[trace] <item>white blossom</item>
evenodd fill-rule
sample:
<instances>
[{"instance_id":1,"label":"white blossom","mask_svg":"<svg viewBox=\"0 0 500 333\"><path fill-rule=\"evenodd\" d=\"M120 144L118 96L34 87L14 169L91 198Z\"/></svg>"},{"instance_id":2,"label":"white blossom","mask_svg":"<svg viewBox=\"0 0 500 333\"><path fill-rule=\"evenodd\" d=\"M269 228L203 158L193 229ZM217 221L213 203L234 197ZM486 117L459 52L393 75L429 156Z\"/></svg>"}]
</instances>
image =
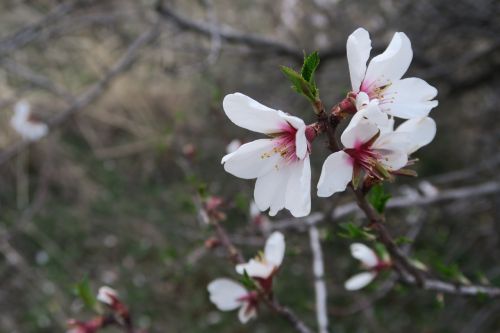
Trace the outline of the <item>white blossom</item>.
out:
<instances>
[{"instance_id":1,"label":"white blossom","mask_svg":"<svg viewBox=\"0 0 500 333\"><path fill-rule=\"evenodd\" d=\"M269 279L279 268L283 260L286 246L283 234L278 231L274 231L266 241L264 253L244 264L238 264L236 267L236 271L240 274L244 274L245 270L250 277L265 279Z\"/></svg>"},{"instance_id":2,"label":"white blossom","mask_svg":"<svg viewBox=\"0 0 500 333\"><path fill-rule=\"evenodd\" d=\"M48 133L48 126L44 123L37 121L33 120L31 115L30 106L26 101L21 101L15 104L14 113L11 119L11 125L15 131L19 133L25 140L36 141L40 139Z\"/></svg>"},{"instance_id":3,"label":"white blossom","mask_svg":"<svg viewBox=\"0 0 500 333\"><path fill-rule=\"evenodd\" d=\"M109 306L112 306L114 301L118 296L117 292L113 289L107 286L103 286L99 288L97 296L97 300Z\"/></svg>"},{"instance_id":4,"label":"white blossom","mask_svg":"<svg viewBox=\"0 0 500 333\"><path fill-rule=\"evenodd\" d=\"M239 308L238 316L240 321L244 323L257 316L257 311L256 307L257 301L255 293L247 291L241 284L226 278L220 278L211 282L207 287L210 297L211 302L215 304L218 309L222 311L231 311Z\"/></svg>"},{"instance_id":5,"label":"white blossom","mask_svg":"<svg viewBox=\"0 0 500 333\"><path fill-rule=\"evenodd\" d=\"M349 36L347 43L347 53L352 89L355 94L365 93L370 100L377 99L382 111L390 115L406 119L427 116L432 109L438 105L437 101L433 100L437 94L437 90L422 79L413 77L402 79L412 60L413 54L410 40L403 32L396 32L386 50L381 54L375 57L367 64L371 49L371 41L368 33L364 28L359 28Z\"/></svg>"},{"instance_id":6,"label":"white blossom","mask_svg":"<svg viewBox=\"0 0 500 333\"><path fill-rule=\"evenodd\" d=\"M238 177L245 179L256 179L254 194L254 199L258 207L262 211L269 209L269 215L274 216L280 209L287 208L295 218L309 215L311 205L310 188L311 173L309 155L309 143L305 136L306 126L301 119L267 107L240 93L235 93L225 96L223 103L224 111L230 120L237 125L246 129L268 135L269 138L256 140L242 145L235 151L223 157L222 162L226 171Z\"/></svg>"},{"instance_id":7,"label":"white blossom","mask_svg":"<svg viewBox=\"0 0 500 333\"><path fill-rule=\"evenodd\" d=\"M365 245L360 243L353 243L350 247L351 255L362 263L363 269L364 267L366 271L356 274L347 280L344 285L347 290L358 290L364 287L370 283L377 275L380 269L387 267L390 263L382 260L378 257L374 251Z\"/></svg>"}]
</instances>

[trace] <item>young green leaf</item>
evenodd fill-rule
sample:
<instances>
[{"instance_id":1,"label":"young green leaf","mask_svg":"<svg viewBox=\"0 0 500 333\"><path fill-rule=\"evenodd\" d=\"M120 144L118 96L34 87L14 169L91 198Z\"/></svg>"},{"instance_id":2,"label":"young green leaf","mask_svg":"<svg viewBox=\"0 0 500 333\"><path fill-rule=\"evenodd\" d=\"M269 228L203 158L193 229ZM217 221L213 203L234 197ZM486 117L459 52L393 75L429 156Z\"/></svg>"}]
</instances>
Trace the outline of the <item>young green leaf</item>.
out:
<instances>
[{"instance_id":1,"label":"young green leaf","mask_svg":"<svg viewBox=\"0 0 500 333\"><path fill-rule=\"evenodd\" d=\"M75 294L80 298L86 307L90 310L96 310L97 300L90 286L90 284L87 276L85 276L80 282L75 285L74 290Z\"/></svg>"},{"instance_id":2,"label":"young green leaf","mask_svg":"<svg viewBox=\"0 0 500 333\"><path fill-rule=\"evenodd\" d=\"M304 57L304 62L301 71L301 76L308 82L313 82L314 78L314 74L320 62L320 58L319 57L318 52L315 51L309 55Z\"/></svg>"},{"instance_id":3,"label":"young green leaf","mask_svg":"<svg viewBox=\"0 0 500 333\"><path fill-rule=\"evenodd\" d=\"M339 235L339 236L344 238L351 239L367 240L371 241L376 239L376 237L372 234L366 231L362 228L354 224L349 222L350 223L343 223L339 224L339 227L343 230L337 234Z\"/></svg>"},{"instance_id":4,"label":"young green leaf","mask_svg":"<svg viewBox=\"0 0 500 333\"><path fill-rule=\"evenodd\" d=\"M315 99L314 93L311 89L311 84L304 79L301 74L290 68L285 66L281 66L281 70L287 77L292 83L292 89L298 93L303 95L311 101L313 102Z\"/></svg>"},{"instance_id":5,"label":"young green leaf","mask_svg":"<svg viewBox=\"0 0 500 333\"><path fill-rule=\"evenodd\" d=\"M373 186L368 196L368 199L377 212L382 213L384 212L386 204L391 197L391 195L390 194L385 192L383 186L380 184L376 184L378 185Z\"/></svg>"}]
</instances>

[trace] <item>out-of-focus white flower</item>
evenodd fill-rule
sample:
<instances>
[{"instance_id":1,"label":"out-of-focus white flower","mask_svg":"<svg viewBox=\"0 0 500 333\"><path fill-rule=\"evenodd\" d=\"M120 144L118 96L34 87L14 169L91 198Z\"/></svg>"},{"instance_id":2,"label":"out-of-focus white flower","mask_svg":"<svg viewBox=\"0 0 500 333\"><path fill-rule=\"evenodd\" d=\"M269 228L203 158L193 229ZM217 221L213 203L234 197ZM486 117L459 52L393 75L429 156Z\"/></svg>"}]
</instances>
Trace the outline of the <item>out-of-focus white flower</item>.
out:
<instances>
[{"instance_id":1,"label":"out-of-focus white flower","mask_svg":"<svg viewBox=\"0 0 500 333\"><path fill-rule=\"evenodd\" d=\"M114 302L118 297L118 296L117 292L113 289L107 286L103 286L99 288L97 296L97 300L109 306L112 306Z\"/></svg>"},{"instance_id":2,"label":"out-of-focus white flower","mask_svg":"<svg viewBox=\"0 0 500 333\"><path fill-rule=\"evenodd\" d=\"M311 173L309 155L309 143L306 137L306 126L301 119L267 107L240 93L235 93L225 96L223 103L224 111L230 120L237 125L246 129L268 135L270 138L256 140L242 145L235 151L223 157L222 162L226 171L238 177L245 179L257 179L254 192L254 198L258 208L262 211L269 209L269 215L274 216L280 209L287 208L295 218L309 215L311 206L310 189Z\"/></svg>"},{"instance_id":3,"label":"out-of-focus white flower","mask_svg":"<svg viewBox=\"0 0 500 333\"><path fill-rule=\"evenodd\" d=\"M240 264L236 266L236 271L240 274L244 274L245 270L250 277L263 279L265 280L270 279L279 268L283 260L285 252L285 242L283 234L278 231L274 231L267 240L265 246L264 253L244 264Z\"/></svg>"},{"instance_id":4,"label":"out-of-focus white flower","mask_svg":"<svg viewBox=\"0 0 500 333\"><path fill-rule=\"evenodd\" d=\"M240 321L244 323L257 316L257 293L246 290L241 284L226 278L220 278L211 282L207 287L210 297L211 302L215 304L218 309L222 311L231 311L239 308L238 316Z\"/></svg>"},{"instance_id":5,"label":"out-of-focus white flower","mask_svg":"<svg viewBox=\"0 0 500 333\"><path fill-rule=\"evenodd\" d=\"M229 154L230 154L236 151L242 144L243 143L239 140L237 139L233 139L226 147L226 153Z\"/></svg>"},{"instance_id":6,"label":"out-of-focus white flower","mask_svg":"<svg viewBox=\"0 0 500 333\"><path fill-rule=\"evenodd\" d=\"M409 78L401 79L411 63L413 55L410 39L403 32L396 32L386 50L381 54L375 57L367 64L371 49L371 41L368 32L362 28L358 28L349 37L347 41L347 55L353 94L365 93L371 99L377 99L382 111L390 115L406 119L427 116L432 109L438 105L438 101L433 100L437 94L437 90L422 79L416 78Z\"/></svg>"},{"instance_id":7,"label":"out-of-focus white flower","mask_svg":"<svg viewBox=\"0 0 500 333\"><path fill-rule=\"evenodd\" d=\"M367 285L376 277L380 270L390 267L390 262L388 261L381 260L374 251L365 245L360 243L353 243L350 247L351 253L353 257L359 260L362 264L363 268L367 269L367 271L359 273L353 276L346 281L344 285L347 290L359 290Z\"/></svg>"},{"instance_id":8,"label":"out-of-focus white flower","mask_svg":"<svg viewBox=\"0 0 500 333\"><path fill-rule=\"evenodd\" d=\"M11 125L25 140L36 141L40 139L48 133L48 126L44 123L37 121L33 120L31 116L30 105L25 101L21 101L15 104L14 110L14 114L11 119Z\"/></svg>"}]
</instances>

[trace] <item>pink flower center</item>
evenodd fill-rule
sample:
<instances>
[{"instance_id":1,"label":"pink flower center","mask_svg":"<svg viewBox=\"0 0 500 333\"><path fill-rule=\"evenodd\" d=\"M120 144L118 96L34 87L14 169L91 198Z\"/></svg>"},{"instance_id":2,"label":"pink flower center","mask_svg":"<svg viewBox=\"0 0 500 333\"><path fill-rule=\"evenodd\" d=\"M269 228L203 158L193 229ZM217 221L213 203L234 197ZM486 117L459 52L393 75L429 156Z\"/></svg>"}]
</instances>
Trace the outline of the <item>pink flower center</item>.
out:
<instances>
[{"instance_id":1,"label":"pink flower center","mask_svg":"<svg viewBox=\"0 0 500 333\"><path fill-rule=\"evenodd\" d=\"M261 159L269 158L275 154L279 154L287 163L297 162L298 158L296 154L296 137L297 129L292 126L288 123L287 123L281 128L281 132L273 134L273 149L269 152L267 152L261 155Z\"/></svg>"},{"instance_id":2,"label":"pink flower center","mask_svg":"<svg viewBox=\"0 0 500 333\"><path fill-rule=\"evenodd\" d=\"M384 108L384 105L388 106L394 102L395 96L397 93L397 91L394 91L388 94L387 90L392 84L392 82L385 82L387 81L382 82L382 79L378 79L370 82L366 80L361 83L360 91L364 92L368 95L370 100L375 99L379 99L379 105L383 111L388 111L388 107Z\"/></svg>"},{"instance_id":3,"label":"pink flower center","mask_svg":"<svg viewBox=\"0 0 500 333\"><path fill-rule=\"evenodd\" d=\"M354 148L344 149L344 152L348 154L351 158L353 164L355 168L362 168L366 173L368 175L374 178L381 179L381 180L386 178L381 170L382 166L380 165L379 161L382 157L381 152L377 150L372 148L373 139L372 139L364 143L358 142L355 143Z\"/></svg>"}]
</instances>

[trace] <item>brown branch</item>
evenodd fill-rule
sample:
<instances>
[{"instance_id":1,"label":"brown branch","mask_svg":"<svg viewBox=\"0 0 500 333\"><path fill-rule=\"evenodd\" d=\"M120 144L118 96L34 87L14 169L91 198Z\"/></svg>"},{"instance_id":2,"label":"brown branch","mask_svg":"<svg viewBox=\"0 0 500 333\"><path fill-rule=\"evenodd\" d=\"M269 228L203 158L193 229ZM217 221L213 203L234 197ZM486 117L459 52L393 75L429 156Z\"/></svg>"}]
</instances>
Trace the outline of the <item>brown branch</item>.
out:
<instances>
[{"instance_id":1,"label":"brown branch","mask_svg":"<svg viewBox=\"0 0 500 333\"><path fill-rule=\"evenodd\" d=\"M76 98L73 104L63 111L51 118L47 123L51 129L58 127L74 114L88 106L100 97L106 90L114 80L130 68L138 58L142 47L156 39L159 34L159 24L157 23L150 29L142 34L132 42L126 51L104 76L104 77L89 88L82 94ZM34 143L30 141L24 140L12 145L5 150L0 155L0 166Z\"/></svg>"},{"instance_id":2,"label":"brown branch","mask_svg":"<svg viewBox=\"0 0 500 333\"><path fill-rule=\"evenodd\" d=\"M245 263L245 259L241 253L233 244L226 230L219 222L217 216L220 216L216 210L212 211L208 210L207 214L209 218L209 222L215 229L218 238L221 244L228 253L231 261L235 264ZM273 298L270 294L260 290L257 291L261 294L261 297L268 307L277 313L291 323L295 329L297 331L301 333L313 333L304 322L298 318L298 316L289 308L280 304L277 299Z\"/></svg>"},{"instance_id":3,"label":"brown branch","mask_svg":"<svg viewBox=\"0 0 500 333\"><path fill-rule=\"evenodd\" d=\"M448 201L470 199L493 194L500 192L500 182L490 181L478 185L458 187L453 189L443 190L439 192L434 196L420 196L416 197L402 196L398 196L391 199L386 206L386 210L406 208L420 206L426 206ZM277 230L293 228L305 231L308 225L315 225L327 222L325 214L317 212L310 215L306 218L300 219L284 219L273 223L273 228ZM355 201L347 204L340 205L335 208L331 214L332 220L338 220L350 215L362 211Z\"/></svg>"}]
</instances>

